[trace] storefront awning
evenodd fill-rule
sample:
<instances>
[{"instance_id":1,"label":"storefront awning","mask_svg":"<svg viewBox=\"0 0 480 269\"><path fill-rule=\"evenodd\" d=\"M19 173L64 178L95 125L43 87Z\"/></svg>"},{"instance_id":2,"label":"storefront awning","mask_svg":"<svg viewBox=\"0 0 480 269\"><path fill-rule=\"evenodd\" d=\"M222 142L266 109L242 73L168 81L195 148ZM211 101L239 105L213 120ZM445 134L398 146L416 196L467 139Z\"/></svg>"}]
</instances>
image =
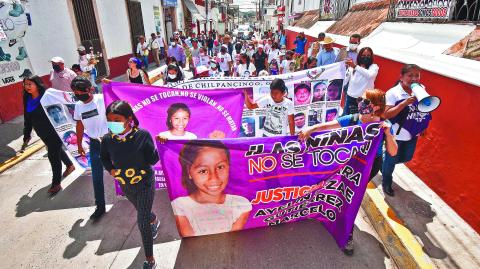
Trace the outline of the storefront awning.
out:
<instances>
[{"instance_id":1,"label":"storefront awning","mask_svg":"<svg viewBox=\"0 0 480 269\"><path fill-rule=\"evenodd\" d=\"M196 4L191 0L184 0L185 5L188 9L192 15L192 20L195 21L199 20L198 21L202 22L206 21L206 19L204 15L199 11Z\"/></svg>"}]
</instances>

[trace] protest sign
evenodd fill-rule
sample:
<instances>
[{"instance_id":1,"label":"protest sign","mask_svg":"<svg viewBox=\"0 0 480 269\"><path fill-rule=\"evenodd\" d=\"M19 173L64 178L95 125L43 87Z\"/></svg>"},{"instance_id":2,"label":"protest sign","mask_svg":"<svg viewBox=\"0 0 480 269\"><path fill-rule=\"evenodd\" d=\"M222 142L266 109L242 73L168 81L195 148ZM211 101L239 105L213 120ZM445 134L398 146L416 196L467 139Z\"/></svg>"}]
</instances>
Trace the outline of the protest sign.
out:
<instances>
[{"instance_id":1,"label":"protest sign","mask_svg":"<svg viewBox=\"0 0 480 269\"><path fill-rule=\"evenodd\" d=\"M295 106L295 128L297 132L306 127L335 119L339 116L341 96L345 74L345 64L343 62L292 73L273 76L242 78L235 77L213 78L203 78L173 83L169 86L184 89L223 89L230 88L245 89L252 100L256 102L265 96L270 94L270 84L273 79L280 78L284 80L288 89L287 97L293 101ZM240 136L245 137L262 137L266 114L266 109L249 110L245 108L242 118L242 127Z\"/></svg>"},{"instance_id":2,"label":"protest sign","mask_svg":"<svg viewBox=\"0 0 480 269\"><path fill-rule=\"evenodd\" d=\"M103 85L103 89L106 106L116 100L123 100L130 103L136 116L140 123L140 128L147 129L154 138L158 135L171 139L193 139L210 138L214 139L229 138L234 138L239 136L241 118L244 98L242 90L228 89L213 91L192 90L150 86L117 82L112 82ZM155 168L157 188L165 188L164 178L160 163Z\"/></svg>"},{"instance_id":3,"label":"protest sign","mask_svg":"<svg viewBox=\"0 0 480 269\"><path fill-rule=\"evenodd\" d=\"M82 156L78 153L78 149L76 129L76 122L73 118L75 107L76 99L73 92L67 92L49 88L44 94L40 102L48 118L68 151L82 168L89 169L90 164L89 157L89 149L90 139L85 133L83 136L82 144L84 151L85 149L86 156Z\"/></svg>"},{"instance_id":4,"label":"protest sign","mask_svg":"<svg viewBox=\"0 0 480 269\"><path fill-rule=\"evenodd\" d=\"M284 136L264 138L245 138L218 140L170 140L163 144L157 144L167 181L168 190L180 235L184 236L197 236L281 224L309 218L322 222L341 248L345 246L368 183L370 171L383 135L380 122L353 126L315 134L306 141L299 141L297 136Z\"/></svg>"}]
</instances>

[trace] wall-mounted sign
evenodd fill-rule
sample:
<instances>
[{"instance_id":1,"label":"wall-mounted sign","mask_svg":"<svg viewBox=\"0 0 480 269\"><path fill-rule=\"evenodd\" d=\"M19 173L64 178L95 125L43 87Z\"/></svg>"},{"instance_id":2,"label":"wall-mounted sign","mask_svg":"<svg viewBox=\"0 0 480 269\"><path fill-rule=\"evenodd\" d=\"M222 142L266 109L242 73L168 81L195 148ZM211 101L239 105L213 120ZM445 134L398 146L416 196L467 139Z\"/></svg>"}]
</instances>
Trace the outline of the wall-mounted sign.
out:
<instances>
[{"instance_id":1,"label":"wall-mounted sign","mask_svg":"<svg viewBox=\"0 0 480 269\"><path fill-rule=\"evenodd\" d=\"M396 18L402 18L425 19L449 19L449 7L452 1L453 0L399 0L396 6L395 11Z\"/></svg>"},{"instance_id":2,"label":"wall-mounted sign","mask_svg":"<svg viewBox=\"0 0 480 269\"><path fill-rule=\"evenodd\" d=\"M177 0L163 0L164 7L177 7Z\"/></svg>"}]
</instances>

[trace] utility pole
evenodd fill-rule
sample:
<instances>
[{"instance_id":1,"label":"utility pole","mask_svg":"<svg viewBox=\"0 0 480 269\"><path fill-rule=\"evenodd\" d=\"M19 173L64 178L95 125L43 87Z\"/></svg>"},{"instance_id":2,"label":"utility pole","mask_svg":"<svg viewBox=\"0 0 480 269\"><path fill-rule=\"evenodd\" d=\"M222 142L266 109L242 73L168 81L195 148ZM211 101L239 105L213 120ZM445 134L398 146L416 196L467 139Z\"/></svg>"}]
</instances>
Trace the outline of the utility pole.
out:
<instances>
[{"instance_id":1,"label":"utility pole","mask_svg":"<svg viewBox=\"0 0 480 269\"><path fill-rule=\"evenodd\" d=\"M209 24L208 13L208 7L209 5L208 0L205 0L205 4L206 16L206 21L204 26L205 32L205 34L208 34L207 27L208 22Z\"/></svg>"}]
</instances>

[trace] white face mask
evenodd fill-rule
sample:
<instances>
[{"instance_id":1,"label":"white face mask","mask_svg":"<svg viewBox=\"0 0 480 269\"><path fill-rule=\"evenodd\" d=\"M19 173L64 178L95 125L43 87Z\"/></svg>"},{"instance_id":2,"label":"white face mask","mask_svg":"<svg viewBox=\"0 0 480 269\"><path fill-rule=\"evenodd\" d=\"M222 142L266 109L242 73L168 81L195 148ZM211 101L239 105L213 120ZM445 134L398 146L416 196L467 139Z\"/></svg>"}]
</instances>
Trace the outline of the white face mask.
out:
<instances>
[{"instance_id":1,"label":"white face mask","mask_svg":"<svg viewBox=\"0 0 480 269\"><path fill-rule=\"evenodd\" d=\"M176 46L176 42L171 42L171 46Z\"/></svg>"},{"instance_id":2,"label":"white face mask","mask_svg":"<svg viewBox=\"0 0 480 269\"><path fill-rule=\"evenodd\" d=\"M349 49L353 51L354 51L358 48L358 44L354 44L350 43L349 45Z\"/></svg>"},{"instance_id":3,"label":"white face mask","mask_svg":"<svg viewBox=\"0 0 480 269\"><path fill-rule=\"evenodd\" d=\"M175 74L168 74L168 76L170 79L174 79L178 76Z\"/></svg>"}]
</instances>

